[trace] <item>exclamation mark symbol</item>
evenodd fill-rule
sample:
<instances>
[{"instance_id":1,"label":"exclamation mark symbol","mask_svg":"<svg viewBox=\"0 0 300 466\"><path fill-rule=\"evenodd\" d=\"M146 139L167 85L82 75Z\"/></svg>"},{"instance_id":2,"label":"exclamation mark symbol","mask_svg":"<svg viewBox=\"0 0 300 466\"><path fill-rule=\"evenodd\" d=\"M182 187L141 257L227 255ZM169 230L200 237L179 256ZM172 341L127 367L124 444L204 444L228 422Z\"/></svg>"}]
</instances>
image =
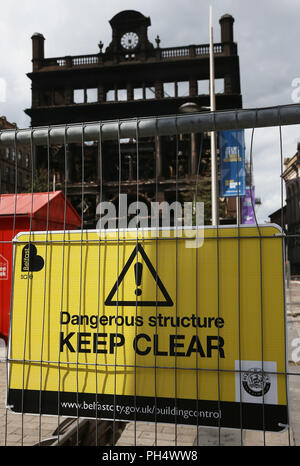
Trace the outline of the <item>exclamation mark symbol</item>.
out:
<instances>
[{"instance_id":1,"label":"exclamation mark symbol","mask_svg":"<svg viewBox=\"0 0 300 466\"><path fill-rule=\"evenodd\" d=\"M139 288L137 288L141 285L143 268L143 264L139 262L137 262L134 267L135 271L136 290L135 291L136 296L141 296L142 292L143 291Z\"/></svg>"}]
</instances>

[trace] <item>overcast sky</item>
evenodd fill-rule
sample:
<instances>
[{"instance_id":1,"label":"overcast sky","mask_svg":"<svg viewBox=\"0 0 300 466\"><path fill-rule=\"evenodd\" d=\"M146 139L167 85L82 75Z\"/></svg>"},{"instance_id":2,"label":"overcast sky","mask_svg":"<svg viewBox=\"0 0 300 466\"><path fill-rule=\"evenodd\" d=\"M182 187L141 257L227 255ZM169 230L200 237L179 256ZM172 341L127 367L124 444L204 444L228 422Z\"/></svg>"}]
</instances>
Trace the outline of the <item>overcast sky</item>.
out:
<instances>
[{"instance_id":1,"label":"overcast sky","mask_svg":"<svg viewBox=\"0 0 300 466\"><path fill-rule=\"evenodd\" d=\"M155 45L154 38L159 34L162 47L209 43L208 21L209 17L209 5L213 6L214 32L215 43L220 41L219 18L227 12L235 17L234 38L237 43L240 60L241 84L244 108L267 106L295 103L292 97L292 81L300 77L299 60L299 32L300 0L154 0L150 1L136 0L27 0L23 2L2 2L0 20L1 39L0 44L1 67L0 76L0 114L17 123L20 128L30 126L30 121L23 110L31 106L31 84L25 73L31 72L31 37L34 32L41 32L46 39L45 46L45 57L97 53L100 39L106 48L111 40L111 28L108 21L116 14L124 9L134 9L151 18L151 25L149 29L149 38ZM263 201L257 212L260 221L268 220L268 215L280 207L281 172L279 134L278 128L255 130L254 141L254 170L256 194ZM297 143L300 138L299 126L283 127L283 157L292 156L296 151ZM246 138L248 153L250 134L247 130Z\"/></svg>"}]
</instances>

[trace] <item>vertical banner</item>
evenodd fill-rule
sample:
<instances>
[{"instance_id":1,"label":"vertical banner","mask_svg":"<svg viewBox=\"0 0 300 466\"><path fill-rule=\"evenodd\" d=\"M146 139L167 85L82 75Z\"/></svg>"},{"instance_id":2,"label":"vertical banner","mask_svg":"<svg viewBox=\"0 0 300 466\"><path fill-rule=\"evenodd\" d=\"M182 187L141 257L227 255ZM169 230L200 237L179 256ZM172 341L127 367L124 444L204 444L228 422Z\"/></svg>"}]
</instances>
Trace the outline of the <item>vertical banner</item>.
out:
<instances>
[{"instance_id":1,"label":"vertical banner","mask_svg":"<svg viewBox=\"0 0 300 466\"><path fill-rule=\"evenodd\" d=\"M246 192L246 182L245 159L245 153L244 130L234 130L230 131L220 131L219 136L220 162L221 179L220 184L220 197L230 197L245 196Z\"/></svg>"},{"instance_id":2,"label":"vertical banner","mask_svg":"<svg viewBox=\"0 0 300 466\"><path fill-rule=\"evenodd\" d=\"M246 188L246 194L245 196L241 198L241 223L244 224L254 224L255 222L255 188L253 185L251 188L249 187Z\"/></svg>"}]
</instances>

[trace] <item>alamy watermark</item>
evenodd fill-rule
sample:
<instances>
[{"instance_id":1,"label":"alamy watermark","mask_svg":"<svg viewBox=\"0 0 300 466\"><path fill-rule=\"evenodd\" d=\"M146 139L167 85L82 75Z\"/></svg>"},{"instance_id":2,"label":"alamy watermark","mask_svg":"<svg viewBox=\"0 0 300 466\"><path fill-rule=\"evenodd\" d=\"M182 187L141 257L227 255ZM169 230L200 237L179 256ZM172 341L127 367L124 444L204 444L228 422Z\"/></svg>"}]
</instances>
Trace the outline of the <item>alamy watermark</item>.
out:
<instances>
[{"instance_id":1,"label":"alamy watermark","mask_svg":"<svg viewBox=\"0 0 300 466\"><path fill-rule=\"evenodd\" d=\"M6 102L6 87L7 89L6 80L4 78L0 78L0 102L2 103Z\"/></svg>"},{"instance_id":2,"label":"alamy watermark","mask_svg":"<svg viewBox=\"0 0 300 466\"><path fill-rule=\"evenodd\" d=\"M176 201L169 203L165 201L161 202L152 202L149 204L139 200L133 202L128 205L127 198L127 194L120 194L118 201L118 209L113 202L106 201L99 204L97 208L97 213L100 217L97 225L97 229L126 229L129 236L135 237L137 230L147 229L152 238L163 237L171 237L175 232L175 236L181 238L186 238L185 246L188 248L198 248L202 246L204 241L204 203L196 201L194 202L182 202Z\"/></svg>"},{"instance_id":3,"label":"alamy watermark","mask_svg":"<svg viewBox=\"0 0 300 466\"><path fill-rule=\"evenodd\" d=\"M300 338L294 338L291 343L292 347L294 348L291 354L291 358L294 363L299 363L300 361Z\"/></svg>"}]
</instances>

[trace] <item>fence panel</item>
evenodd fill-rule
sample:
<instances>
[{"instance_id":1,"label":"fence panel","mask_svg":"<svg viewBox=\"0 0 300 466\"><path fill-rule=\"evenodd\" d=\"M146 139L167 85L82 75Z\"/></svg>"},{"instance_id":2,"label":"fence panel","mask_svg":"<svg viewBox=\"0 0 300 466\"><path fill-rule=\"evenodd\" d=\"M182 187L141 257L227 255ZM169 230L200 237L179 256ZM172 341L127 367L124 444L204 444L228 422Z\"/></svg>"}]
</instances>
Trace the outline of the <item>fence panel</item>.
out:
<instances>
[{"instance_id":1,"label":"fence panel","mask_svg":"<svg viewBox=\"0 0 300 466\"><path fill-rule=\"evenodd\" d=\"M300 105L194 114L5 131L0 132L1 171L0 224L1 348L1 409L0 445L89 445L198 447L208 445L298 445L300 438L297 418L299 383L299 352L300 338L297 269L297 224L290 226L285 205L284 158L286 130L300 123ZM262 128L277 132L277 149L269 163L277 166L277 196L280 207L272 224L260 223L256 212L253 179L260 174L260 152L254 145ZM210 132L230 131L237 144L220 154L223 166L232 163L227 185L235 193L218 200L219 223L211 226L210 152L207 143ZM240 130L245 130L248 155L243 165L235 164L244 155L238 147ZM286 183L296 208L297 190L294 181ZM243 168L248 191L239 198Z\"/></svg>"}]
</instances>

